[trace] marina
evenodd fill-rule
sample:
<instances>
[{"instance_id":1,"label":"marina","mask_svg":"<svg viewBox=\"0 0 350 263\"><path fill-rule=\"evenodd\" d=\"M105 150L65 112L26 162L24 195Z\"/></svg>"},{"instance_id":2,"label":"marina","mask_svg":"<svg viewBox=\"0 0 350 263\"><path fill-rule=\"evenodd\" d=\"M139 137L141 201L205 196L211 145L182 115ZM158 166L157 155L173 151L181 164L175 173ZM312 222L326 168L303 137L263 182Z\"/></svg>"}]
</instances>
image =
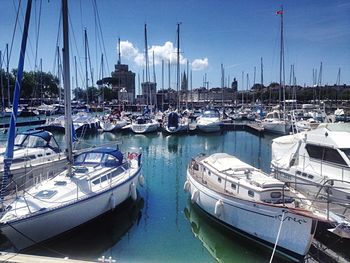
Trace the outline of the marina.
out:
<instances>
[{"instance_id":1,"label":"marina","mask_svg":"<svg viewBox=\"0 0 350 263\"><path fill-rule=\"evenodd\" d=\"M312 24L308 13L303 10L305 20L297 18L298 4L276 6L255 2L257 12L249 19L241 14L252 9L242 3L201 4L205 20L194 12L200 6L197 0L186 4L192 15L170 2L155 5L153 10L143 2L135 10L134 3L89 0L90 5L64 0L53 2L27 0L12 4L2 3L3 10L13 8L16 15L5 12L4 30L11 39L0 53L0 260L11 262L271 262L329 263L350 261L350 107L349 66L341 43L350 40L346 34L339 36L339 42L330 40L324 32L315 38L321 43L316 45L295 28L312 28L311 32L319 32L320 25ZM345 11L350 5L340 0L336 3L311 4L315 13ZM338 28L347 28L343 16L337 16L333 22ZM312 68L312 81L308 81L311 61L321 59L319 68ZM206 19L221 9L222 19ZM274 50L271 41L274 30L278 33ZM123 40L114 38L118 30L124 33ZM162 18L163 8L174 11ZM258 48L251 46L257 39L261 40ZM243 31L255 33L246 39ZM110 69L108 60L112 57L114 69ZM288 84L286 62L290 63ZM331 60L326 56L330 50L334 51ZM176 41L168 40L170 30ZM141 22L144 11L150 16ZM239 10L234 17L228 10ZM337 72L334 86L332 75Z\"/></svg>"}]
</instances>

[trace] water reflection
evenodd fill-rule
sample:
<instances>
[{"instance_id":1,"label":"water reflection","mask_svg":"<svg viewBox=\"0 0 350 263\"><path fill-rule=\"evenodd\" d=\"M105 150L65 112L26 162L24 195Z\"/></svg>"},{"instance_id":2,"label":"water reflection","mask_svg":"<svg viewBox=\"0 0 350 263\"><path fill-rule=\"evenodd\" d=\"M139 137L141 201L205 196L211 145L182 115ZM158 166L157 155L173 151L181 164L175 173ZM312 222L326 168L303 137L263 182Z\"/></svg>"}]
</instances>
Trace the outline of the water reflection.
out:
<instances>
[{"instance_id":1,"label":"water reflection","mask_svg":"<svg viewBox=\"0 0 350 263\"><path fill-rule=\"evenodd\" d=\"M229 263L238 262L252 263L259 262L269 262L271 251L240 235L234 232L229 230L225 227L207 216L198 206L194 205L189 201L184 211L185 217L190 223L192 232L196 238L200 240L205 248L214 258L218 262L231 262ZM276 256L272 262L288 262L287 259Z\"/></svg>"},{"instance_id":2,"label":"water reflection","mask_svg":"<svg viewBox=\"0 0 350 263\"><path fill-rule=\"evenodd\" d=\"M109 257L108 252L121 238L129 232L132 227L138 225L142 215L141 211L144 205L144 201L142 197L135 201L128 199L114 210L96 219L61 236L33 247L25 250L24 253L33 254L52 256L58 256L62 257L62 255L77 259L92 260L96 261L98 256L107 253L106 257Z\"/></svg>"}]
</instances>

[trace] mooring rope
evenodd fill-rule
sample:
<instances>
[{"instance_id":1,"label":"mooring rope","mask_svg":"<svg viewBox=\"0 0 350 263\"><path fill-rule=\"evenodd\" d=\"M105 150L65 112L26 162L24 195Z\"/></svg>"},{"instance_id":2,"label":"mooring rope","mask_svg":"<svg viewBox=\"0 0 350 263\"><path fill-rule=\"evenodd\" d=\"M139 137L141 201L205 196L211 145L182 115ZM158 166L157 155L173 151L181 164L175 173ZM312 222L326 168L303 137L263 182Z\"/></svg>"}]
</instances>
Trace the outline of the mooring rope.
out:
<instances>
[{"instance_id":1,"label":"mooring rope","mask_svg":"<svg viewBox=\"0 0 350 263\"><path fill-rule=\"evenodd\" d=\"M278 231L275 243L271 257L269 263L273 263L272 262L276 249L280 234L282 227L283 222L284 220L284 216L286 212L284 211L283 211L280 225Z\"/></svg>"}]
</instances>

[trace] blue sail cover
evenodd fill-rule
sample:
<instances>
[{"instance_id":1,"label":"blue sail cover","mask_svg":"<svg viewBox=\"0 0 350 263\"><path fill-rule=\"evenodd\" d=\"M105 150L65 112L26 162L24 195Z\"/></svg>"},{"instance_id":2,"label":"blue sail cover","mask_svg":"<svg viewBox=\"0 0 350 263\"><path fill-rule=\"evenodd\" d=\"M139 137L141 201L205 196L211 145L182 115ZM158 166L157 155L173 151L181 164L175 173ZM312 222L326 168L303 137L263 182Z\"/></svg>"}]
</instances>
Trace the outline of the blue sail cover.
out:
<instances>
[{"instance_id":1,"label":"blue sail cover","mask_svg":"<svg viewBox=\"0 0 350 263\"><path fill-rule=\"evenodd\" d=\"M98 147L100 148L95 148L89 151L84 152L75 157L76 160L78 160L80 156L85 155L87 155L91 153L102 154L108 154L113 156L117 159L119 163L118 165L122 164L123 160L123 154L117 149L109 147ZM80 161L76 162L79 163L79 162Z\"/></svg>"},{"instance_id":2,"label":"blue sail cover","mask_svg":"<svg viewBox=\"0 0 350 263\"><path fill-rule=\"evenodd\" d=\"M48 142L51 140L52 136L52 134L50 132L41 130L28 130L30 131L21 132L20 134L28 135L32 136L36 136L41 138Z\"/></svg>"},{"instance_id":3,"label":"blue sail cover","mask_svg":"<svg viewBox=\"0 0 350 263\"><path fill-rule=\"evenodd\" d=\"M20 93L21 89L21 84L23 76L24 61L26 48L29 25L31 12L32 0L28 0L27 5L25 17L24 26L21 45L19 62L18 63L18 67L15 86L14 91L12 112L10 122L9 130L8 134L7 145L4 157L4 174L2 180L1 190L0 195L2 203L4 198L6 188L8 183L8 178L10 173L10 169L13 157L14 146L14 142L16 133L16 122L18 110Z\"/></svg>"}]
</instances>

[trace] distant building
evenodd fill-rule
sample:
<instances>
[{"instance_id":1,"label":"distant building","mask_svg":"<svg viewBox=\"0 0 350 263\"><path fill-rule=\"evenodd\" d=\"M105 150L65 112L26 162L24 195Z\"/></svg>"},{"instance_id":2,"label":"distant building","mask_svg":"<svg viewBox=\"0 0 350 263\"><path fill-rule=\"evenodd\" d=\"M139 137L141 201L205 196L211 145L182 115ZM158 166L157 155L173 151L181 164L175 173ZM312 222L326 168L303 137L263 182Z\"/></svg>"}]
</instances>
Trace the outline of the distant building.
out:
<instances>
[{"instance_id":1,"label":"distant building","mask_svg":"<svg viewBox=\"0 0 350 263\"><path fill-rule=\"evenodd\" d=\"M181 87L181 91L183 92L187 92L188 90L188 82L187 77L185 71L182 76Z\"/></svg>"},{"instance_id":2,"label":"distant building","mask_svg":"<svg viewBox=\"0 0 350 263\"><path fill-rule=\"evenodd\" d=\"M236 92L238 89L238 83L236 79L237 78L234 78L231 84L231 88L234 89L232 90Z\"/></svg>"},{"instance_id":3,"label":"distant building","mask_svg":"<svg viewBox=\"0 0 350 263\"><path fill-rule=\"evenodd\" d=\"M151 105L155 105L156 103L156 96L157 88L156 90L157 83L153 82L144 82L142 83L141 84L141 91L142 89L141 99L140 103L143 104Z\"/></svg>"},{"instance_id":4,"label":"distant building","mask_svg":"<svg viewBox=\"0 0 350 263\"><path fill-rule=\"evenodd\" d=\"M117 92L119 94L121 90L123 94L123 99L124 101L128 101L130 103L134 103L135 97L135 73L134 73L128 69L128 65L122 64L118 61L118 64L115 65L115 70L111 73L112 79L111 83L112 85L112 89Z\"/></svg>"}]
</instances>

